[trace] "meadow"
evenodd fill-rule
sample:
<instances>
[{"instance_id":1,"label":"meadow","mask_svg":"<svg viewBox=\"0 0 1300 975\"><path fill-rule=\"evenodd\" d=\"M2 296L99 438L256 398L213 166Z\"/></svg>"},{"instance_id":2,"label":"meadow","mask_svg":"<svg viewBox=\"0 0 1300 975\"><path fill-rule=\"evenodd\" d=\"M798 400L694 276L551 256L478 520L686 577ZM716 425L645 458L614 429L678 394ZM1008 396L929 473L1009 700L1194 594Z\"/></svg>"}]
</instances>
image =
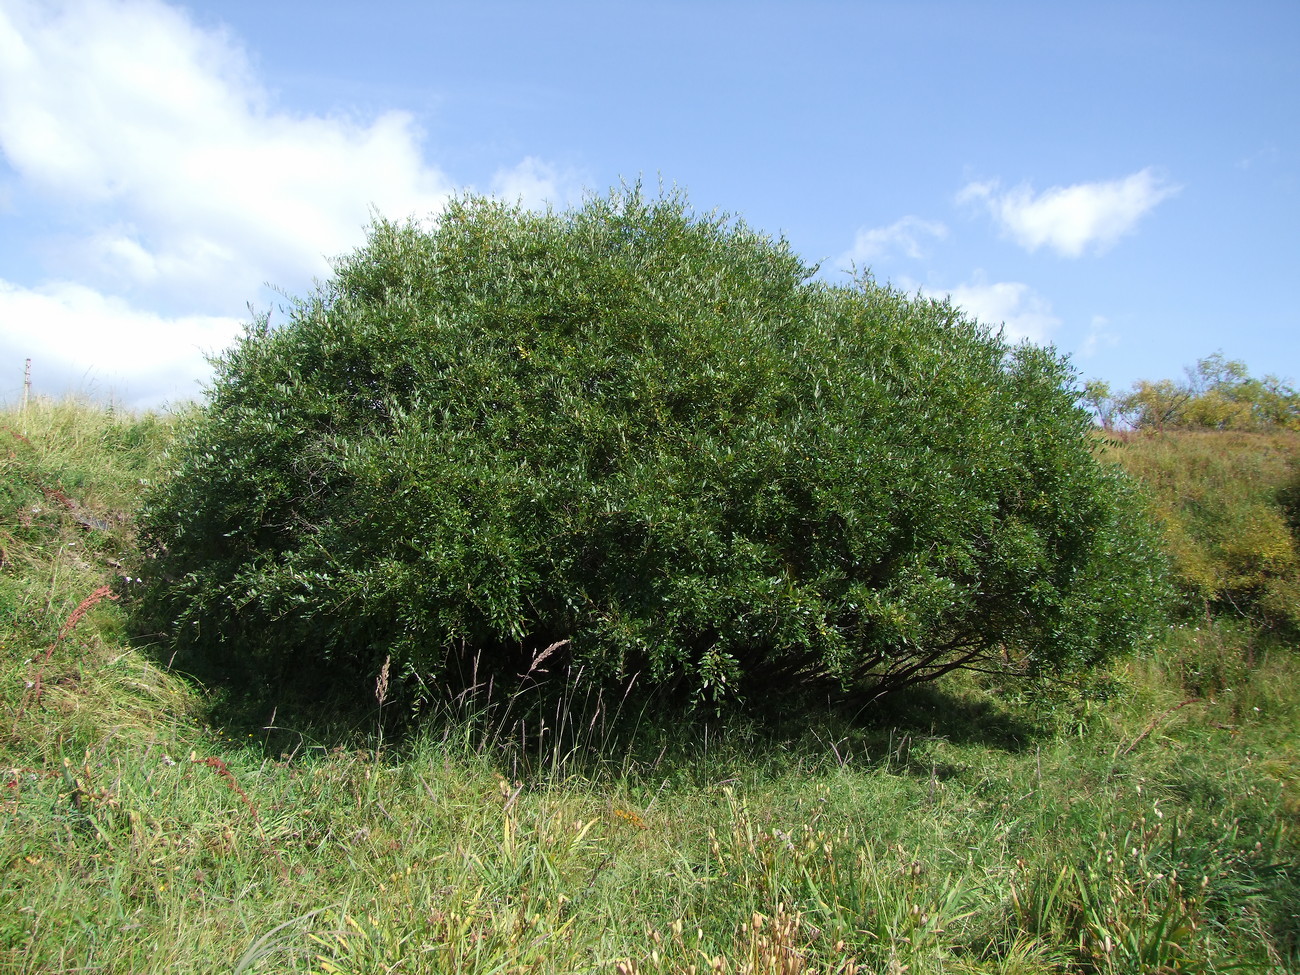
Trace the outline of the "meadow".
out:
<instances>
[{"instance_id":1,"label":"meadow","mask_svg":"<svg viewBox=\"0 0 1300 975\"><path fill-rule=\"evenodd\" d=\"M1230 608L1244 571L1271 571L1264 611L1287 600L1286 560L1269 506L1300 455L1297 434L1159 434L1103 448L1148 483L1191 609L1149 648L1077 687L994 691L974 675L954 674L851 713L827 705L769 714L679 714L632 698L593 698L575 673L543 709L525 693L485 687L455 697L414 725L387 709L386 673L363 689L373 708L326 715L251 708L176 671L129 630L134 513L142 488L158 474L175 421L72 402L38 401L0 416L0 972L422 972L1044 973L1285 972L1300 969L1300 663L1285 613ZM1209 497L1242 497L1244 516L1214 515Z\"/></svg>"}]
</instances>

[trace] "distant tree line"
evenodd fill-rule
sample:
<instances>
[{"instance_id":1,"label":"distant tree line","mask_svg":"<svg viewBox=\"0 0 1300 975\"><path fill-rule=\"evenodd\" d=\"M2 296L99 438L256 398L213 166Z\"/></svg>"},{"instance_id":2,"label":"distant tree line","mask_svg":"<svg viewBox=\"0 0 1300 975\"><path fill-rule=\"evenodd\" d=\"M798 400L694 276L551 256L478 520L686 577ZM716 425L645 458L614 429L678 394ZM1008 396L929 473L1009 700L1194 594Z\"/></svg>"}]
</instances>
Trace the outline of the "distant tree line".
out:
<instances>
[{"instance_id":1,"label":"distant tree line","mask_svg":"<svg viewBox=\"0 0 1300 975\"><path fill-rule=\"evenodd\" d=\"M1248 431L1288 429L1300 430L1300 393L1285 380L1270 374L1260 378L1251 376L1245 363L1216 353L1187 368L1185 380L1138 380L1127 392L1115 391L1104 380L1090 380L1084 386L1083 401L1106 431L1121 429L1157 431L1172 430L1225 430Z\"/></svg>"}]
</instances>

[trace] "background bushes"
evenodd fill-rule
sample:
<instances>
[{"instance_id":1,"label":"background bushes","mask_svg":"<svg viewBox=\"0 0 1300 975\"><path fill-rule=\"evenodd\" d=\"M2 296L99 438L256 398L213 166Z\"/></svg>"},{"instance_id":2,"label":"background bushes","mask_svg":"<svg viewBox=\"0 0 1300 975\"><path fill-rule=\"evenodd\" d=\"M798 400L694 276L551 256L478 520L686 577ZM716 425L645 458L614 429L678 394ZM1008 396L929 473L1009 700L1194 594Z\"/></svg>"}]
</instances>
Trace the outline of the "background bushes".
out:
<instances>
[{"instance_id":1,"label":"background bushes","mask_svg":"<svg viewBox=\"0 0 1300 975\"><path fill-rule=\"evenodd\" d=\"M1161 524L1175 582L1187 613L1194 617L1220 616L1247 620L1289 636L1300 630L1300 522L1295 501L1300 495L1300 472L1296 461L1300 435L1286 429L1271 432L1191 431L1128 434L1111 454L1134 476L1147 484L1155 500L1154 511Z\"/></svg>"}]
</instances>

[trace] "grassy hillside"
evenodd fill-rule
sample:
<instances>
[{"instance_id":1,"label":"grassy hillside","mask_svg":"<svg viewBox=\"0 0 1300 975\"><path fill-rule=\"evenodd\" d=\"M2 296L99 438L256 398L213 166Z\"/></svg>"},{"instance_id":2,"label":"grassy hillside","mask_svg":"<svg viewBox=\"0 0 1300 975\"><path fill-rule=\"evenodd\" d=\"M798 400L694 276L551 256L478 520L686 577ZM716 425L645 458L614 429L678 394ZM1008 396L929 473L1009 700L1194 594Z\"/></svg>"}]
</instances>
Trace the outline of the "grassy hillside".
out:
<instances>
[{"instance_id":1,"label":"grassy hillside","mask_svg":"<svg viewBox=\"0 0 1300 975\"><path fill-rule=\"evenodd\" d=\"M1300 485L1300 432L1282 430L1268 433L1183 431L1160 434L1131 434L1110 449L1114 459L1149 486L1155 500L1156 514L1163 524L1177 579L1190 604L1206 614L1245 618L1270 628L1300 634L1300 550L1297 546L1295 515L1282 501Z\"/></svg>"},{"instance_id":2,"label":"grassy hillside","mask_svg":"<svg viewBox=\"0 0 1300 975\"><path fill-rule=\"evenodd\" d=\"M1187 503L1219 458L1237 457L1206 496L1269 490L1296 455L1296 441L1152 439L1115 448L1122 463L1150 479L1193 611L1151 654L1116 667L1085 694L993 696L968 676L915 692L859 715L817 713L782 722L664 721L570 689L569 708L542 716L486 687L410 737L396 737L376 673L374 710L327 728L272 711L245 722L126 638L133 507L169 437L169 421L115 416L77 404L41 403L0 416L0 599L5 644L0 659L0 972L229 972L1061 972L1290 971L1300 967L1300 668L1285 624L1254 587L1247 612L1233 611L1245 590L1202 588L1183 551L1202 545L1209 566L1242 530ZM1276 558L1264 573L1287 578Z\"/></svg>"}]
</instances>

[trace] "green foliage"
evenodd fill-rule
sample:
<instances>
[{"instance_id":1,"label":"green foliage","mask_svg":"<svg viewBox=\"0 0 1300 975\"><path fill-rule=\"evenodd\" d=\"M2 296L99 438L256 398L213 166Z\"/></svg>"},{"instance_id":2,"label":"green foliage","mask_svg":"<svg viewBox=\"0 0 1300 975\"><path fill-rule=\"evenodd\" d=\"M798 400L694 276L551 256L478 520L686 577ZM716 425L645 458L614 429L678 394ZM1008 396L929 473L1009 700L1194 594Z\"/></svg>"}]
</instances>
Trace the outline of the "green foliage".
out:
<instances>
[{"instance_id":1,"label":"green foliage","mask_svg":"<svg viewBox=\"0 0 1300 975\"><path fill-rule=\"evenodd\" d=\"M1149 487L1165 534L1165 545L1176 581L1193 611L1246 617L1262 624L1300 630L1300 519L1296 519L1297 461L1300 457L1300 437L1293 433L1178 432L1157 436L1130 437L1113 454L1125 468Z\"/></svg>"},{"instance_id":2,"label":"green foliage","mask_svg":"<svg viewBox=\"0 0 1300 975\"><path fill-rule=\"evenodd\" d=\"M1105 430L1120 423L1132 428L1147 431L1184 430L1224 430L1241 431L1300 430L1300 392L1275 375L1253 378L1244 362L1226 359L1222 353L1215 353L1187 369L1185 380L1138 380L1127 393L1114 394L1106 383L1095 379L1086 385L1084 402L1094 413Z\"/></svg>"},{"instance_id":3,"label":"green foliage","mask_svg":"<svg viewBox=\"0 0 1300 975\"><path fill-rule=\"evenodd\" d=\"M1097 379L1090 379L1084 385L1080 401L1096 416L1103 429L1109 432L1113 429L1120 411L1120 401L1113 393L1108 382Z\"/></svg>"},{"instance_id":4,"label":"green foliage","mask_svg":"<svg viewBox=\"0 0 1300 975\"><path fill-rule=\"evenodd\" d=\"M377 222L365 247L338 263L335 276L275 330L260 322L219 362L210 402L175 450L173 470L145 512L154 588L146 609L170 624L183 660L294 681L328 662L344 674L374 674L391 654L394 679L467 674L470 660L517 673L552 643L595 678L643 677L706 699L822 683L866 697L970 665L1047 675L1088 667L1127 649L1151 630L1160 570L1151 535L1136 518L1124 476L1096 462L1068 365L1050 350L1008 344L946 303L907 296L863 278L850 288L821 285L787 247L724 217L694 215L680 198L648 199L635 189L563 214L536 214L478 198L453 202L433 230Z\"/></svg>"}]
</instances>

